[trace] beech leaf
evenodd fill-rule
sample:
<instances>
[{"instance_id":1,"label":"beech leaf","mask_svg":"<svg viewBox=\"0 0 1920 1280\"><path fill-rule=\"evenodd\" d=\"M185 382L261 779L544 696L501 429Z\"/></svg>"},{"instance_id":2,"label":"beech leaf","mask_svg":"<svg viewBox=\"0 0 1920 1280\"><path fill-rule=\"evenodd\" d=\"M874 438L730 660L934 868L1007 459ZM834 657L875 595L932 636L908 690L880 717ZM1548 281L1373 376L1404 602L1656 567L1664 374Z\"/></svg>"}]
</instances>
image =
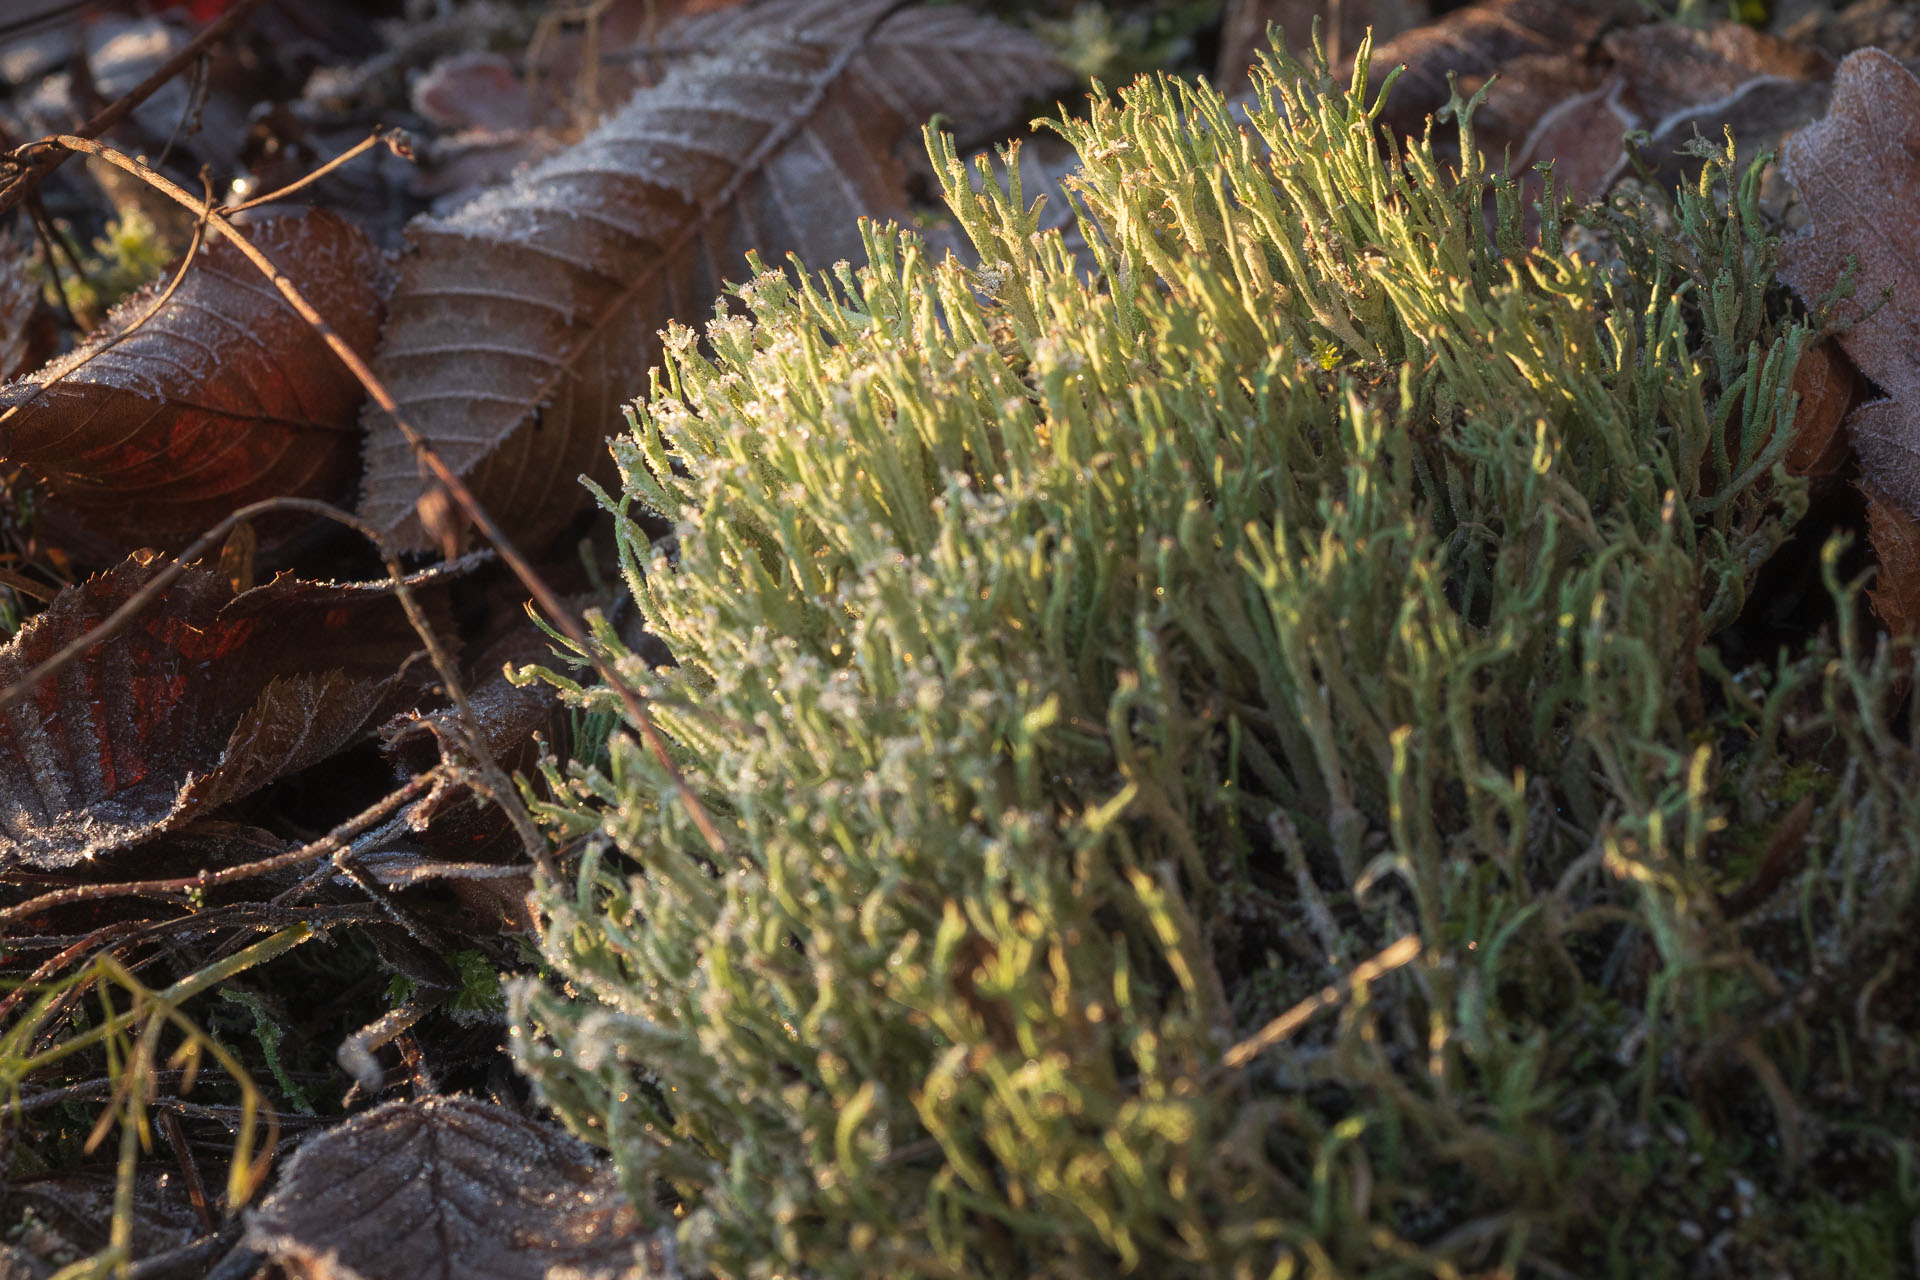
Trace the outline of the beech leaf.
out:
<instances>
[{"instance_id":1,"label":"beech leaf","mask_svg":"<svg viewBox=\"0 0 1920 1280\"><path fill-rule=\"evenodd\" d=\"M469 1097L393 1102L365 1112L308 1141L287 1164L277 1189L249 1216L244 1244L307 1280L537 1280L562 1275L582 1280L655 1280L677 1274L668 1237L645 1238L609 1167L595 1161L588 1148L564 1132Z\"/></svg>"},{"instance_id":2,"label":"beech leaf","mask_svg":"<svg viewBox=\"0 0 1920 1280\"><path fill-rule=\"evenodd\" d=\"M1855 365L1887 394L1854 410L1845 422L1861 464L1864 484L1913 515L1920 515L1920 339L1920 269L1912 250L1920 232L1914 201L1920 190L1920 82L1895 59L1869 48L1849 55L1838 69L1828 114L1789 140L1782 163L1784 175L1798 189L1809 216L1809 226L1783 244L1781 275L1810 307L1831 295L1850 259L1858 261L1853 297L1838 303L1835 317L1850 324L1836 339Z\"/></svg>"},{"instance_id":3,"label":"beech leaf","mask_svg":"<svg viewBox=\"0 0 1920 1280\"><path fill-rule=\"evenodd\" d=\"M1024 34L960 9L911 9L892 14L886 2L813 3L757 8L751 25L730 13L728 52L679 63L577 145L445 217L415 219L375 366L408 421L429 439L509 533L533 545L557 533L583 502L580 473L607 471L605 440L658 356L658 333L671 319L696 320L709 311L725 280L745 274L744 253L757 248L770 263L792 250L819 267L858 253L859 215L906 216L905 172L893 149L935 111L960 112L969 122L1006 117L1056 74L1045 48ZM411 550L431 545L415 510L423 485L413 453L388 415L369 409L362 515Z\"/></svg>"},{"instance_id":4,"label":"beech leaf","mask_svg":"<svg viewBox=\"0 0 1920 1280\"><path fill-rule=\"evenodd\" d=\"M167 831L336 752L406 703L432 673L408 659L420 646L387 583L342 584L305 581L286 576L240 594L217 572L189 567L152 606L0 716L0 871L20 863L45 869L68 867ZM67 588L0 651L0 687L11 687L28 670L92 629L167 566L165 557L141 552L115 568ZM423 586L462 570L464 562L410 579Z\"/></svg>"},{"instance_id":5,"label":"beech leaf","mask_svg":"<svg viewBox=\"0 0 1920 1280\"><path fill-rule=\"evenodd\" d=\"M360 386L267 279L230 244L221 239L206 248L166 306L124 340L106 345L149 309L159 284L119 305L89 343L0 391L0 455L42 479L55 502L90 530L127 546L181 547L236 508L266 497L296 495L326 500L345 497L354 479ZM251 223L245 228L350 346L365 354L372 351L380 320L380 295L388 274L383 257L356 227L331 212L314 211Z\"/></svg>"}]
</instances>

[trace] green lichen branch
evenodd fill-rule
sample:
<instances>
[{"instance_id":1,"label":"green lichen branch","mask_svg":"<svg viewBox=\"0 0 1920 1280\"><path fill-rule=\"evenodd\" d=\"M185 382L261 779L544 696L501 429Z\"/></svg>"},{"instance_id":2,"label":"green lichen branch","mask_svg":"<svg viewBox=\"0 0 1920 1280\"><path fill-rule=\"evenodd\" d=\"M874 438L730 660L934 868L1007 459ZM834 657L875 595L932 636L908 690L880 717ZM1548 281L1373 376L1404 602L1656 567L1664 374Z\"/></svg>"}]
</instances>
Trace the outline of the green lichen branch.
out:
<instances>
[{"instance_id":1,"label":"green lichen branch","mask_svg":"<svg viewBox=\"0 0 1920 1280\"><path fill-rule=\"evenodd\" d=\"M677 665L652 671L601 624L595 642L647 691L685 777L728 833L724 866L678 807L662 769L621 732L598 759L550 767L546 821L585 850L572 884L544 886L544 948L556 978L512 990L517 1057L555 1109L615 1156L637 1205L670 1207L697 1262L727 1276L1688 1274L1706 1253L1808 1273L1884 1262L1915 1203L1913 1099L1896 1082L1915 1045L1911 1013L1873 995L1912 967L1890 945L1916 902L1914 750L1889 705L1912 655L1840 635L1767 671L1728 672L1713 645L1806 505L1785 470L1795 362L1809 335L1772 283L1773 245L1727 155L1676 200L1670 235L1628 209L1579 211L1476 166L1444 173L1429 143L1385 143L1362 56L1348 89L1278 54L1244 120L1211 88L1154 78L1056 128L1078 149L1082 265L1022 197L930 134L929 151L980 265L933 261L914 235L868 226L864 267L758 273L704 331L672 330L665 366L616 449L627 585ZM1562 251L1560 229L1576 216L1601 226L1615 257L1586 263ZM1844 1148L1860 1190L1812 1190L1808 1162ZM1780 888L1746 911L1725 907L1769 860ZM549 673L585 711L618 713L611 694ZM1808 795L1802 839L1778 854L1766 837ZM649 546L631 506L671 518L674 536Z\"/></svg>"}]
</instances>

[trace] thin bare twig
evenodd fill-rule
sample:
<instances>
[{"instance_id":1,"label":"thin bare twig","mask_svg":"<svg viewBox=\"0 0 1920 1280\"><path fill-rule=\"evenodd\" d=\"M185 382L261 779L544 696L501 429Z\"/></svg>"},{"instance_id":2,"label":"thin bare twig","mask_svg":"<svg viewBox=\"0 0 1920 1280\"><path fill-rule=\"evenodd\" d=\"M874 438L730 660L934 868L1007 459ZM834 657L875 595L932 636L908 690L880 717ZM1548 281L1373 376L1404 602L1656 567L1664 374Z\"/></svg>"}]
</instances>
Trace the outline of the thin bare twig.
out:
<instances>
[{"instance_id":1,"label":"thin bare twig","mask_svg":"<svg viewBox=\"0 0 1920 1280\"><path fill-rule=\"evenodd\" d=\"M411 141L404 129L378 129L364 140L294 181L274 190L248 199L240 203L224 205L219 212L230 215L278 201L318 181L382 142L403 159L412 159Z\"/></svg>"},{"instance_id":2,"label":"thin bare twig","mask_svg":"<svg viewBox=\"0 0 1920 1280\"><path fill-rule=\"evenodd\" d=\"M91 140L111 129L172 78L194 63L209 47L226 36L253 13L265 0L241 0L197 35L137 85L80 126L74 135ZM5 212L26 197L76 149L67 147L48 146L43 142L19 150L38 150L30 160L15 152L18 171L0 186L0 214Z\"/></svg>"},{"instance_id":3,"label":"thin bare twig","mask_svg":"<svg viewBox=\"0 0 1920 1280\"><path fill-rule=\"evenodd\" d=\"M298 848L216 871L203 870L191 876L82 885L53 890L0 911L0 925L72 903L159 893L193 892L248 879L319 858L330 857L336 849L430 788L439 778L439 765L420 774L316 840Z\"/></svg>"},{"instance_id":4,"label":"thin bare twig","mask_svg":"<svg viewBox=\"0 0 1920 1280\"><path fill-rule=\"evenodd\" d=\"M1321 1010L1341 1002L1355 988L1364 986L1416 959L1421 952L1421 939L1410 933L1357 966L1338 982L1303 1000L1270 1022L1258 1032L1232 1047L1222 1058L1221 1068L1229 1071L1245 1067L1261 1054L1283 1042Z\"/></svg>"}]
</instances>

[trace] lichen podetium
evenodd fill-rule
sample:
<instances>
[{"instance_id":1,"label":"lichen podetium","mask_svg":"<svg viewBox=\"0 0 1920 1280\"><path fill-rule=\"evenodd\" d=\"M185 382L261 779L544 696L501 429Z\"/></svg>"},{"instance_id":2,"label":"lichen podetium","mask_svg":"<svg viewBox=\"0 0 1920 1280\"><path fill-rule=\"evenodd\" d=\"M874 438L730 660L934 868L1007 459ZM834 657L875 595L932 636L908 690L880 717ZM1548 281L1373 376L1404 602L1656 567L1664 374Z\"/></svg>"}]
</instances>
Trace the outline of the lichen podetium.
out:
<instances>
[{"instance_id":1,"label":"lichen podetium","mask_svg":"<svg viewBox=\"0 0 1920 1280\"><path fill-rule=\"evenodd\" d=\"M541 890L549 980L512 989L518 1059L563 1118L612 1152L638 1205L677 1227L696 1263L725 1276L1249 1276L1889 1274L1916 1202L1911 955L1920 807L1912 742L1893 702L1909 651L1865 648L1850 626L1762 669L1730 672L1714 645L1806 504L1786 471L1793 367L1810 331L1790 318L1746 178L1715 157L1662 233L1630 208L1573 210L1548 191L1530 244L1519 186L1470 160L1444 173L1428 141L1383 142L1362 56L1349 89L1278 54L1244 119L1213 89L1155 78L1056 125L1084 159L1075 194L1094 267L1079 265L1010 188L928 139L950 205L981 263L934 262L914 235L869 226L864 267L760 272L703 336L681 329L617 453L626 486L616 511L632 595L678 665L650 671L602 624L598 643L648 685L685 777L726 833L716 857L633 738L617 732L598 758L549 767L545 820L584 849L575 882ZM1568 218L1602 225L1619 255L1605 270L1561 251ZM1781 886L1742 916L1723 908L1761 858ZM1768 834L1804 795L1817 797L1804 840L1772 850ZM675 536L651 547L629 515L635 504L674 521ZM566 684L579 707L618 713L610 692Z\"/></svg>"}]
</instances>

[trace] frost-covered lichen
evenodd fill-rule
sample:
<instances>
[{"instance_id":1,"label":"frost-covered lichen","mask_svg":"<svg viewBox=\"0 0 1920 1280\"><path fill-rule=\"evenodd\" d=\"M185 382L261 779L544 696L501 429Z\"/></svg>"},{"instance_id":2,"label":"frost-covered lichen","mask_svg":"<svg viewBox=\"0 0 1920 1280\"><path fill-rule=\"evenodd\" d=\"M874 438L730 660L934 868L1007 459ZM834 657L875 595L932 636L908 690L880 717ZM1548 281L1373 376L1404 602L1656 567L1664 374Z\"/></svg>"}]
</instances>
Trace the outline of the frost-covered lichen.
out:
<instances>
[{"instance_id":1,"label":"frost-covered lichen","mask_svg":"<svg viewBox=\"0 0 1920 1280\"><path fill-rule=\"evenodd\" d=\"M1886 1262L1913 1204L1914 1058L1913 962L1892 944L1915 910L1916 758L1889 702L1907 654L1861 655L1855 640L1732 675L1713 646L1805 504L1783 469L1803 327L1787 323L1749 191L1713 165L1665 237L1626 210L1595 211L1621 258L1608 272L1560 252L1561 203L1546 196L1534 248L1516 185L1381 141L1361 59L1350 91L1278 58L1245 125L1213 90L1156 79L1059 128L1079 150L1090 276L1026 207L929 138L951 204L983 263L931 262L914 236L868 228L868 264L821 279L765 271L741 294L753 317L670 339L665 370L617 448L630 589L678 665L650 671L603 625L599 643L648 691L686 779L725 835L716 854L636 739L617 732L601 760L550 771L553 827L582 850L576 882L543 889L550 981L514 990L518 1058L561 1115L613 1153L637 1202L678 1225L696 1263L728 1276L1809 1274ZM627 503L670 516L675 536L649 547ZM1411 963L1365 965L1409 935ZM572 687L580 706L615 711L610 693Z\"/></svg>"}]
</instances>

